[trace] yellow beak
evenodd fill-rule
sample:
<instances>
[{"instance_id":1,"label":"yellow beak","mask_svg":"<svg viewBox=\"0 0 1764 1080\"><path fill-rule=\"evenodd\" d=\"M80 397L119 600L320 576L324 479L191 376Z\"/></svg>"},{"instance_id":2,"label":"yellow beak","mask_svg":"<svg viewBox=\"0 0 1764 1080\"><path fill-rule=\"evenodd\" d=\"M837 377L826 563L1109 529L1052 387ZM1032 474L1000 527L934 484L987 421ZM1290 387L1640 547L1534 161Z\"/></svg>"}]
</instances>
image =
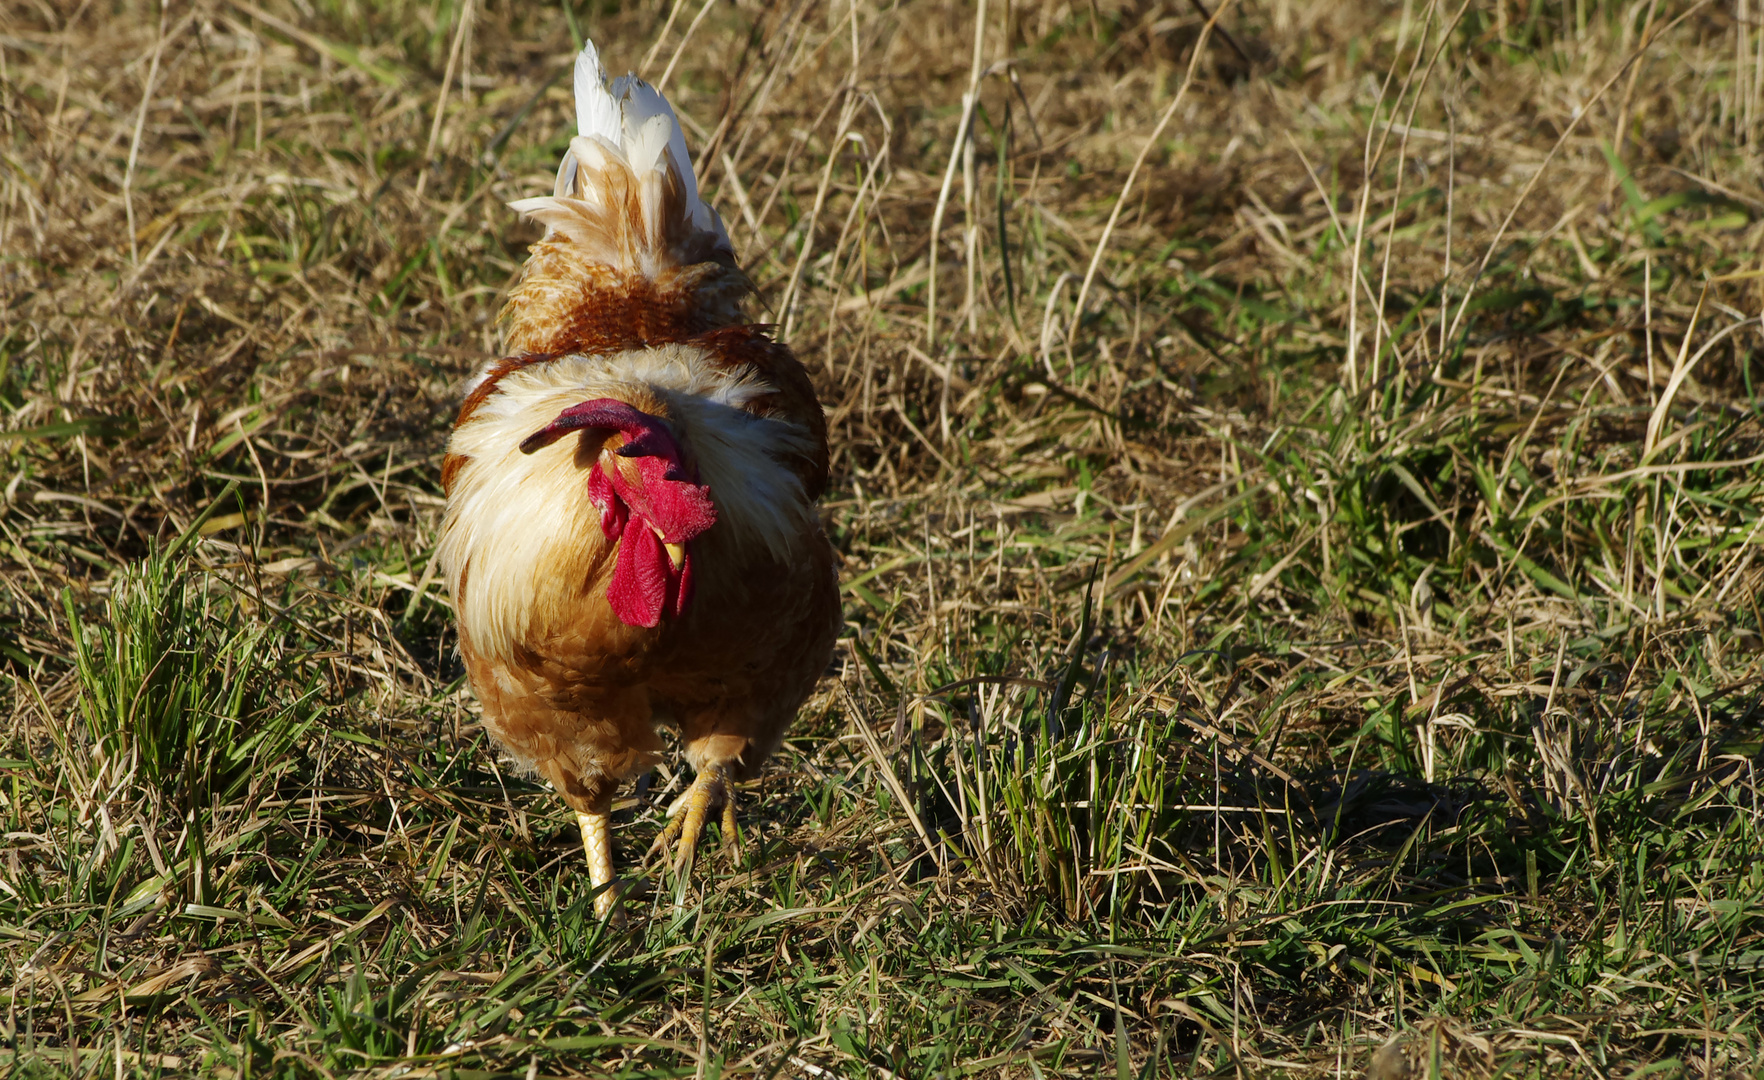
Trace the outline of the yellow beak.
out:
<instances>
[{"instance_id":1,"label":"yellow beak","mask_svg":"<svg viewBox=\"0 0 1764 1080\"><path fill-rule=\"evenodd\" d=\"M677 569L683 565L684 557L684 549L682 545L669 543L664 543L664 547L668 555L673 566Z\"/></svg>"}]
</instances>

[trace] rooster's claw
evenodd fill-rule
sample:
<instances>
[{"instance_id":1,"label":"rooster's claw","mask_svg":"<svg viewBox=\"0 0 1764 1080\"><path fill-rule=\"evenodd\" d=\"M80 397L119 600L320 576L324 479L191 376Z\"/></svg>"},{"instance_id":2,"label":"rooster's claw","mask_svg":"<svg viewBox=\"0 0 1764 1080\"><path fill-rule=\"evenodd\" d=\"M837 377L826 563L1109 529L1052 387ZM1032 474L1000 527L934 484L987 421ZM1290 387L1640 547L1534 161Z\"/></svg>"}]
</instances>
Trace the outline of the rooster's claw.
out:
<instances>
[{"instance_id":1,"label":"rooster's claw","mask_svg":"<svg viewBox=\"0 0 1764 1080\"><path fill-rule=\"evenodd\" d=\"M710 809L720 801L723 807L722 824L726 843L739 844L735 812L735 794L722 766L714 766L699 773L690 787L669 809L670 820L650 849L650 854L664 852L677 841L674 860L676 874L688 874L692 867L697 845Z\"/></svg>"}]
</instances>

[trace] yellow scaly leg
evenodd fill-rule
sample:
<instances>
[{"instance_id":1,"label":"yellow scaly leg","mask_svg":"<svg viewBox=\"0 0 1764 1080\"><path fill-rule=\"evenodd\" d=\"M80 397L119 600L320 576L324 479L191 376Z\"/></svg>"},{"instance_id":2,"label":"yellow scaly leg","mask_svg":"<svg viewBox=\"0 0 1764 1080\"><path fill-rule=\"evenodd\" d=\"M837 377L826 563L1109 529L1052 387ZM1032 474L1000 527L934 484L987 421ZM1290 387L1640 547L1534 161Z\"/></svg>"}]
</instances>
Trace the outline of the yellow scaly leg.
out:
<instances>
[{"instance_id":1,"label":"yellow scaly leg","mask_svg":"<svg viewBox=\"0 0 1764 1080\"><path fill-rule=\"evenodd\" d=\"M614 883L610 822L610 799L606 799L606 806L597 806L589 812L577 812L578 819L592 884L596 889L609 886L595 895L595 912L601 919L616 918L615 908L619 890Z\"/></svg>"}]
</instances>

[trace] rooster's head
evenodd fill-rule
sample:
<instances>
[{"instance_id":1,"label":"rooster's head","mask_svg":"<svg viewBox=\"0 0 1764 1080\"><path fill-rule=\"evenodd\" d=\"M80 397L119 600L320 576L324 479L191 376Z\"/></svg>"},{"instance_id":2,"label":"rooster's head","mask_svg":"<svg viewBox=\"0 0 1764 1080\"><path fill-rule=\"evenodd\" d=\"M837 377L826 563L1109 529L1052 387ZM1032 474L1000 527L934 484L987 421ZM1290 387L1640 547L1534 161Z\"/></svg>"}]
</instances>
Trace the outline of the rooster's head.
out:
<instances>
[{"instance_id":1,"label":"rooster's head","mask_svg":"<svg viewBox=\"0 0 1764 1080\"><path fill-rule=\"evenodd\" d=\"M628 626L655 627L664 612L677 619L684 611L692 590L691 559L686 544L714 524L718 515L708 487L699 484L670 428L660 419L618 399L600 398L573 405L521 443L520 450L530 454L576 430L593 430L606 438L588 476L588 494L601 513L601 527L608 540L620 543L607 598L614 613Z\"/></svg>"}]
</instances>

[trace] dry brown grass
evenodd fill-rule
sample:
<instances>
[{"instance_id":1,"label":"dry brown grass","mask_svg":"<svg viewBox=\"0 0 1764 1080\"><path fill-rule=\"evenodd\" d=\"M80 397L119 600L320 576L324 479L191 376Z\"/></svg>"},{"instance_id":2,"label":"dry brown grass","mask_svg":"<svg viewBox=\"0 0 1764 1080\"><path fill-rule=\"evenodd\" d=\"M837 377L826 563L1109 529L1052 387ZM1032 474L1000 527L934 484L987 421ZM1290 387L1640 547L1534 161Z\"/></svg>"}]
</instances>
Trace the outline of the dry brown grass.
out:
<instances>
[{"instance_id":1,"label":"dry brown grass","mask_svg":"<svg viewBox=\"0 0 1764 1080\"><path fill-rule=\"evenodd\" d=\"M1759 652L1757 278L1708 279L1754 268L1764 231L1764 8L1706 3L1223 4L1211 33L1197 3L995 3L973 5L744 4L594 10L506 1L212 0L65 6L36 0L0 8L0 402L7 455L0 556L7 691L0 964L11 993L0 1036L14 1070L417 1075L1082 1075L1618 1075L1647 1062L1695 1076L1747 1075L1757 1059ZM593 925L561 804L500 769L472 717L429 555L439 509L438 462L460 382L497 344L495 313L536 233L503 204L548 187L572 108L565 73L579 28L610 62L663 79L763 303L813 372L831 418L838 485L826 512L843 557L850 630L839 664L753 799L747 852L619 938ZM251 760L254 780L223 798L190 779L229 744L223 730L155 773L137 729L168 683L126 648L167 597L139 567L152 550L188 534L190 616L175 627L197 701L241 679L300 745ZM650 789L620 827L634 852L656 826Z\"/></svg>"}]
</instances>

